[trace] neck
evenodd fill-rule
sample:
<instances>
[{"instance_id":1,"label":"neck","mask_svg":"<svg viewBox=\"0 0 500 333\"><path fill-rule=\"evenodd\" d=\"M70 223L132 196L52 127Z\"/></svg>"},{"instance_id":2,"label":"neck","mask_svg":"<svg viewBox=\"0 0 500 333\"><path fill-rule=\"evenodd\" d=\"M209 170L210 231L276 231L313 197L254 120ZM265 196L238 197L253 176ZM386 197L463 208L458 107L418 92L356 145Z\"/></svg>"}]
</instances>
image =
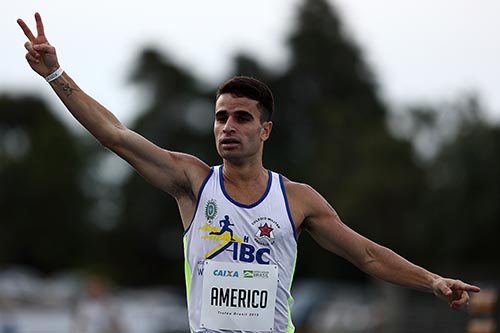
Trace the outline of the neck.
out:
<instances>
[{"instance_id":1,"label":"neck","mask_svg":"<svg viewBox=\"0 0 500 333\"><path fill-rule=\"evenodd\" d=\"M252 182L258 179L261 179L262 175L267 176L267 170L263 167L262 162L250 164L240 165L232 163L226 160L224 160L223 168L222 172L225 179L231 181L237 181Z\"/></svg>"},{"instance_id":2,"label":"neck","mask_svg":"<svg viewBox=\"0 0 500 333\"><path fill-rule=\"evenodd\" d=\"M240 203L247 205L256 203L264 194L269 181L269 174L267 170L265 170L261 163L256 165L246 165L242 166L234 164L224 160L222 175L225 190L230 197Z\"/></svg>"}]
</instances>

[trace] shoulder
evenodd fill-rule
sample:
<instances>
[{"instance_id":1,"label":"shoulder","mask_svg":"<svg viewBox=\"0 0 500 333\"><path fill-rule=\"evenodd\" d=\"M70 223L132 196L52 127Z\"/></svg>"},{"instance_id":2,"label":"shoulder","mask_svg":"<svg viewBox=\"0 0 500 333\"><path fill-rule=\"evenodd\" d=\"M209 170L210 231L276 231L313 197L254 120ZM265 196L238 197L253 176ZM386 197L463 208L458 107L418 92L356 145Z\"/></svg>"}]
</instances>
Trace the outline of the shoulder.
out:
<instances>
[{"instance_id":1,"label":"shoulder","mask_svg":"<svg viewBox=\"0 0 500 333\"><path fill-rule=\"evenodd\" d=\"M292 181L285 177L283 177L283 184L288 200L291 212L297 228L302 227L302 224L313 217L325 214L331 214L333 210L327 201L310 185L303 183Z\"/></svg>"},{"instance_id":2,"label":"shoulder","mask_svg":"<svg viewBox=\"0 0 500 333\"><path fill-rule=\"evenodd\" d=\"M310 185L303 183L293 181L283 176L282 175L283 183L284 187L288 197L290 198L299 197L316 192Z\"/></svg>"}]
</instances>

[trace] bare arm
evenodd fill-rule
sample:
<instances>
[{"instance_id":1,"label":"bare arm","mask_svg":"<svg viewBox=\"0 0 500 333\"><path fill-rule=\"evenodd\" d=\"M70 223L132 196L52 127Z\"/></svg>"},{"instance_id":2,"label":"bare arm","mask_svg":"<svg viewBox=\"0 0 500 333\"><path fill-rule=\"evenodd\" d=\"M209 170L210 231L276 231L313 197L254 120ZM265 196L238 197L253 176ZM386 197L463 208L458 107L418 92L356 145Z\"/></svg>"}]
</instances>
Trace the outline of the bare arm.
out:
<instances>
[{"instance_id":1,"label":"bare arm","mask_svg":"<svg viewBox=\"0 0 500 333\"><path fill-rule=\"evenodd\" d=\"M126 160L148 181L159 188L171 194L178 199L182 197L189 197L193 200L198 187L207 173L209 168L201 161L190 155L171 152L157 146L138 134L125 127L112 113L82 90L67 74L63 74L49 84L61 100L76 119L102 144ZM37 32L37 36L34 35L23 20L19 19L18 22L29 41L24 44L28 52L26 58L29 64L35 72L44 77L54 72L60 67L55 49L48 41L45 35L44 28L40 15L36 12L35 17Z\"/></svg>"},{"instance_id":2,"label":"bare arm","mask_svg":"<svg viewBox=\"0 0 500 333\"><path fill-rule=\"evenodd\" d=\"M63 73L60 77L50 83L55 92L73 115L100 143L111 150L131 164L148 182L177 198L184 195L195 195L197 188L196 184L201 181L195 181L197 174L201 180L208 172L209 167L191 155L173 152L161 148L154 144L137 133L127 128L110 112L103 106L81 90L67 74Z\"/></svg>"},{"instance_id":3,"label":"bare arm","mask_svg":"<svg viewBox=\"0 0 500 333\"><path fill-rule=\"evenodd\" d=\"M304 223L300 226L310 233L313 238L324 248L345 258L365 272L373 276L392 283L419 290L432 292L438 297L447 301L450 307L458 309L467 305L469 301L468 292L478 292L480 288L464 283L459 280L444 278L410 262L391 250L368 239L357 233L343 223L338 215L325 199L309 186L298 184L292 192L296 193L295 197L301 198L301 203L297 203L303 210Z\"/></svg>"}]
</instances>

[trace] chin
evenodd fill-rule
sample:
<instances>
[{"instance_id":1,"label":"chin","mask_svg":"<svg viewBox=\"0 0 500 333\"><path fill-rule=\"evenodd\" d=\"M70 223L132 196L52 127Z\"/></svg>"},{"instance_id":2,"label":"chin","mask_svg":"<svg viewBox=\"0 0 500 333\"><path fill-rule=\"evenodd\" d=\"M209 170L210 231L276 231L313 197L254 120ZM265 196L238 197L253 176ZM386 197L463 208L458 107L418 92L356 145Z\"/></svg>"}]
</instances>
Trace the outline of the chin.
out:
<instances>
[{"instance_id":1,"label":"chin","mask_svg":"<svg viewBox=\"0 0 500 333\"><path fill-rule=\"evenodd\" d=\"M235 160L239 159L239 158L238 154L231 153L225 152L223 152L219 154L223 159L228 160Z\"/></svg>"},{"instance_id":2,"label":"chin","mask_svg":"<svg viewBox=\"0 0 500 333\"><path fill-rule=\"evenodd\" d=\"M240 161L241 163L242 157L240 154L224 151L226 152L219 152L219 156L223 159L235 164L239 164Z\"/></svg>"}]
</instances>

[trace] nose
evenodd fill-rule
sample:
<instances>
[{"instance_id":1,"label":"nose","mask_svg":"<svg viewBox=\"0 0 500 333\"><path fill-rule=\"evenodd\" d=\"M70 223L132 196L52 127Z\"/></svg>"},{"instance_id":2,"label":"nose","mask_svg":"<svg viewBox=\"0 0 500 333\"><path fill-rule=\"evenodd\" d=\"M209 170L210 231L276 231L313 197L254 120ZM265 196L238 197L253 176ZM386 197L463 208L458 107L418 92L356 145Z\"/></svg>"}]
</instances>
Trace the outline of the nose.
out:
<instances>
[{"instance_id":1,"label":"nose","mask_svg":"<svg viewBox=\"0 0 500 333\"><path fill-rule=\"evenodd\" d=\"M226 121L223 128L223 132L226 133L231 133L235 131L235 129L233 117L229 117Z\"/></svg>"}]
</instances>

